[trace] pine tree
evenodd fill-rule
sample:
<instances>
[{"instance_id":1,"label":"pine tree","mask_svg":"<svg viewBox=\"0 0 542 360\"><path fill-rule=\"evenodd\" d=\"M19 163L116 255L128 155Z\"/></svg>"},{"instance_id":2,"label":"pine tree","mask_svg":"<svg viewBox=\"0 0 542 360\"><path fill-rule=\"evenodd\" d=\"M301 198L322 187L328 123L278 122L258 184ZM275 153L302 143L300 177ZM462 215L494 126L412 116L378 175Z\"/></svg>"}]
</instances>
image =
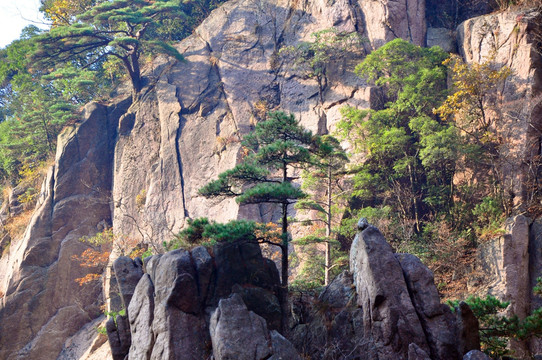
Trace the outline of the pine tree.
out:
<instances>
[{"instance_id":1,"label":"pine tree","mask_svg":"<svg viewBox=\"0 0 542 360\"><path fill-rule=\"evenodd\" d=\"M345 173L345 166L348 161L348 157L337 139L329 135L316 138L313 154L312 166L307 170L303 172L303 190L307 190L310 195L308 198L298 201L295 205L296 209L317 211L318 217L317 221L322 222L325 226L325 232L323 237L318 234L311 234L295 241L300 244L325 243L324 278L324 285L328 285L330 278L330 271L333 266L331 257L332 245L335 242L332 237L334 220L334 215L338 213L337 204L338 196L340 192L339 182L343 177ZM309 221L310 224L315 221Z\"/></svg>"},{"instance_id":2,"label":"pine tree","mask_svg":"<svg viewBox=\"0 0 542 360\"><path fill-rule=\"evenodd\" d=\"M219 174L218 179L211 182L199 190L200 194L207 197L226 196L234 196L239 204L253 204L272 203L281 205L282 241L279 245L282 253L282 285L286 290L288 286L288 251L289 243L288 224L288 207L300 199L306 198L306 194L292 183L291 171L295 168L302 168L308 165L312 159L309 149L313 140L312 133L300 126L293 115L282 112L274 112L269 114L268 120L258 123L252 133L245 136L242 143L251 153L239 164L232 169Z\"/></svg>"},{"instance_id":3,"label":"pine tree","mask_svg":"<svg viewBox=\"0 0 542 360\"><path fill-rule=\"evenodd\" d=\"M67 64L75 63L85 68L94 66L109 57L115 57L121 61L131 80L134 97L139 94L142 87L142 81L140 65L140 57L144 50L151 50L172 56L179 60L183 59L182 55L170 45L162 41L147 38L146 32L157 20L184 16L178 0L114 0L99 3L77 17L73 23L63 26L57 26L36 38L36 48L33 55L35 61L45 68L53 68L59 63Z\"/></svg>"}]
</instances>

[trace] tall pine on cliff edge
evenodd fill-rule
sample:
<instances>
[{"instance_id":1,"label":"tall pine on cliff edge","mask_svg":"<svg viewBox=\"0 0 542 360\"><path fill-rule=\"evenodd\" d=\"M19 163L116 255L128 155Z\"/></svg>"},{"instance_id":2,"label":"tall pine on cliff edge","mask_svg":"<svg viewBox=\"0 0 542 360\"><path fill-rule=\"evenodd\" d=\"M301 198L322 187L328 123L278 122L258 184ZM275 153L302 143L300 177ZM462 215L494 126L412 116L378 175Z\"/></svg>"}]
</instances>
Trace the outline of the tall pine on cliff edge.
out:
<instances>
[{"instance_id":1,"label":"tall pine on cliff edge","mask_svg":"<svg viewBox=\"0 0 542 360\"><path fill-rule=\"evenodd\" d=\"M249 152L242 162L233 168L220 174L217 180L212 181L199 190L200 194L207 197L226 196L234 196L239 204L252 204L271 203L280 204L282 217L282 242L280 246L282 254L282 286L287 289L288 283L288 247L289 243L288 224L288 206L307 196L300 188L293 186L290 172L296 167L300 168L308 165L311 159L309 148L312 140L312 133L299 125L293 115L282 112L274 112L269 114L268 119L257 124L253 132L245 136L242 144Z\"/></svg>"},{"instance_id":2,"label":"tall pine on cliff edge","mask_svg":"<svg viewBox=\"0 0 542 360\"><path fill-rule=\"evenodd\" d=\"M147 33L152 24L166 19L187 17L182 11L178 0L115 0L100 3L82 14L76 17L76 21L69 25L53 27L50 31L35 38L37 47L33 57L41 66L54 68L58 63L68 64L75 63L85 68L98 64L108 57L114 57L119 59L130 78L134 97L142 90L142 80L140 59L143 52L164 53L181 61L183 57L177 50L165 42L149 38Z\"/></svg>"}]
</instances>

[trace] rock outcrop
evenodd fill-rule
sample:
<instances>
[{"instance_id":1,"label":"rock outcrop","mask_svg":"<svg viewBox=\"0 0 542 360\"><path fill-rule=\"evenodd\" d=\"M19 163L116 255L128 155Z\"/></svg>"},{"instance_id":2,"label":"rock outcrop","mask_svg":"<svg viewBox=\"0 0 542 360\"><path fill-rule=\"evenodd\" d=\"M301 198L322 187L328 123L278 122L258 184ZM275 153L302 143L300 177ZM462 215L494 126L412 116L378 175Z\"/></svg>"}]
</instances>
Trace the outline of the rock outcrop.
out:
<instances>
[{"instance_id":1,"label":"rock outcrop","mask_svg":"<svg viewBox=\"0 0 542 360\"><path fill-rule=\"evenodd\" d=\"M210 200L200 197L196 190L219 173L234 166L242 155L240 140L264 111L278 109L293 113L305 127L322 134L333 130L344 105L373 109L381 104L376 90L351 72L363 54L399 36L421 45L426 44L425 0L346 1L233 0L221 6L189 37L175 46L188 60L180 63L161 57L154 60L148 74L149 85L135 104L123 101L109 107L93 104L87 106L81 123L65 132L60 138L56 162L45 181L32 222L22 239L6 239L0 245L4 249L11 240L9 252L0 259L0 359L54 358L72 348L64 341L85 336L76 332L99 315L100 286L79 287L73 280L86 274L72 258L86 248L78 239L112 224L115 232L144 242L158 249L163 240L169 240L184 224L186 219L204 216L220 221L243 217L266 222L275 219L273 207L253 206L240 207L232 200ZM121 296L110 301L112 308L126 307L128 314L121 326L132 328L130 345L125 330L109 325L111 332L119 331L119 357L129 349L131 358L155 358L174 353L169 336L176 327L194 326L194 333L178 341L192 342L197 335L209 340L207 311L233 292L240 294L249 310L257 312L253 305L264 301L270 306L258 315L265 319L272 338L280 309L272 289L259 285L253 288L231 280L228 274L245 271L223 261L230 255L199 249L149 260L136 287L131 279L127 287L115 276ZM448 335L436 336L426 329L439 328L448 318L435 303L415 300L416 282L428 281L426 275L408 271L386 245L376 242L400 287L397 294L391 294L375 276L366 288L355 274L359 306L342 311L355 292L347 288L348 276L343 276L329 299L337 311L327 332L327 324L320 320L319 331L296 329L316 344L345 344L369 354L398 351L405 357L411 354L433 356L449 346ZM524 174L535 144L539 143L540 116L539 97L542 77L536 64L539 59L531 35L539 22L536 14L508 12L468 21L459 28L458 48L468 61L478 61L495 48L498 62L509 65L516 71L503 90L510 104L510 124L501 131L518 141L507 150L513 160L504 173ZM358 53L335 60L327 70L328 77L320 100L317 82L299 73L277 55L280 48L310 39L310 33L334 26L344 32L356 31L369 40ZM517 205L526 193L524 176L511 178L511 189ZM358 266L373 271L378 264L358 251L355 256ZM449 37L430 31L431 39L454 47ZM209 343L195 346L196 356L209 350ZM405 312L381 307L387 303L404 306ZM164 264L174 265L183 275L168 273ZM392 325L396 318L407 324L400 331ZM529 103L519 109L512 106L525 98ZM171 281L173 294L161 284ZM211 278L208 289L200 285ZM330 346L328 355L339 350Z\"/></svg>"},{"instance_id":2,"label":"rock outcrop","mask_svg":"<svg viewBox=\"0 0 542 360\"><path fill-rule=\"evenodd\" d=\"M198 195L197 190L208 181L236 164L240 155L240 139L266 111L279 109L294 114L301 124L315 132L328 133L340 118L340 108L347 104L362 108L376 107L379 102L377 91L353 74L353 68L364 53L396 37L411 39L420 45L425 43L424 1L324 1L294 2L283 0L267 0L259 2L248 0L235 0L224 4L212 13L192 35L176 46L186 58L187 62L171 62L164 58L155 59L153 66L153 88L122 118L116 147L113 191L114 203L114 226L117 231L135 238L158 243L168 239L182 227L186 218L204 216L220 221L243 217L266 222L274 219L273 207L266 206L239 206L232 200L209 200ZM311 33L334 26L342 31L359 33L370 40L359 53L337 59L329 67L321 101L317 82L298 72L278 55L279 48L311 39Z\"/></svg>"},{"instance_id":3,"label":"rock outcrop","mask_svg":"<svg viewBox=\"0 0 542 360\"><path fill-rule=\"evenodd\" d=\"M253 360L266 359L288 359L297 360L301 359L293 345L275 330L269 332L265 319L248 310L240 295L234 293L231 297L220 300L218 307L212 314L209 327L213 351L213 356L216 360L239 359Z\"/></svg>"},{"instance_id":4,"label":"rock outcrop","mask_svg":"<svg viewBox=\"0 0 542 360\"><path fill-rule=\"evenodd\" d=\"M521 206L528 202L530 177L529 168L539 153L540 133L542 126L542 63L541 59L542 15L538 9L528 11L509 11L473 18L459 25L457 30L458 50L467 62L481 63L489 60L494 62L494 67L507 66L513 71L499 91L500 95L498 106L499 113L491 116L500 120L495 123L500 138L507 139L500 148L502 181L506 186L505 190L510 197L516 214L525 211Z\"/></svg>"},{"instance_id":5,"label":"rock outcrop","mask_svg":"<svg viewBox=\"0 0 542 360\"><path fill-rule=\"evenodd\" d=\"M262 257L259 245L252 243L219 244L211 249L198 247L190 251L178 250L151 257L145 264L145 273L138 283L128 307L129 328L123 330L125 338L131 337L131 346L122 357L128 355L130 359L204 359L210 354L211 346L217 351L215 358L230 358L230 342L235 340L237 335L252 338L254 354L274 354L273 347L284 348L279 338L276 344L270 340L269 324L280 324L281 317L278 293L280 285L278 272L273 262ZM238 327L239 334L235 335L227 331L231 326ZM248 351L248 342L238 344ZM254 301L254 293L265 294ZM226 301L221 300L229 297L233 292L235 296ZM252 289L246 293L241 289ZM237 358L253 359L241 356Z\"/></svg>"},{"instance_id":6,"label":"rock outcrop","mask_svg":"<svg viewBox=\"0 0 542 360\"><path fill-rule=\"evenodd\" d=\"M461 303L454 315L448 306L441 304L431 271L415 256L408 254L395 254L377 229L362 219L358 224L358 233L351 247L351 273L345 272L339 276L322 292L317 300L312 303L306 298L293 298L295 320L291 336L293 343L302 354L313 359L346 359L358 357L364 359L410 359L457 360L470 350L479 349L478 323L467 304Z\"/></svg>"},{"instance_id":7,"label":"rock outcrop","mask_svg":"<svg viewBox=\"0 0 542 360\"><path fill-rule=\"evenodd\" d=\"M356 235L350 251L350 266L358 296L358 304L364 311L363 322L365 333L374 342L380 357L391 359L402 353L405 360L408 353L409 344L416 343L424 352L429 353L429 347L415 308L410 297L401 266L392 249L378 229L373 226L369 226Z\"/></svg>"},{"instance_id":8,"label":"rock outcrop","mask_svg":"<svg viewBox=\"0 0 542 360\"><path fill-rule=\"evenodd\" d=\"M296 73L277 57L279 47L310 39L311 32L335 26L345 32L357 31L372 40L365 50L369 50L396 36L403 36L421 44L424 40L423 0L382 2L378 10L365 8L363 1L326 1L292 2L284 0L235 0L220 6L192 35L176 46L186 56L187 62L173 62L163 58L155 59L149 76L150 84L143 92L143 97L128 110L129 102L120 102L109 107L93 104L87 106L82 122L61 135L55 165L44 184L33 219L23 239L12 239L9 251L0 261L0 291L2 304L0 308L0 358L55 358L64 346L64 342L86 323L99 315L100 286L79 287L73 280L86 274L72 258L86 248L78 239L95 233L112 224L116 233L159 246L179 230L187 217L206 216L220 221L240 217L251 217L267 221L273 219L273 209L263 207L242 209L232 200L217 202L197 196L198 188L221 172L235 165L240 155L240 138L257 118L257 106L264 110L280 109L294 113L307 128L323 133L327 132L339 118L339 108L346 104L367 108L376 101L374 89L367 87L351 70L360 57L339 59L330 69L322 103L317 97L318 87L315 81ZM368 21L370 14L379 16L374 23Z\"/></svg>"},{"instance_id":9,"label":"rock outcrop","mask_svg":"<svg viewBox=\"0 0 542 360\"><path fill-rule=\"evenodd\" d=\"M112 222L110 207L110 191L112 184L112 163L115 137L118 117L125 112L129 104L123 102L109 108L98 104L90 104L85 107L82 122L65 130L59 137L55 166L51 168L43 185L34 216L22 239L12 239L9 253L0 260L0 289L3 294L0 305L0 359L55 359L61 351L67 338L73 335L88 322L100 315L101 296L101 284L79 285L74 279L84 277L87 271L72 257L80 254L88 247L77 240L82 237L94 234Z\"/></svg>"}]
</instances>

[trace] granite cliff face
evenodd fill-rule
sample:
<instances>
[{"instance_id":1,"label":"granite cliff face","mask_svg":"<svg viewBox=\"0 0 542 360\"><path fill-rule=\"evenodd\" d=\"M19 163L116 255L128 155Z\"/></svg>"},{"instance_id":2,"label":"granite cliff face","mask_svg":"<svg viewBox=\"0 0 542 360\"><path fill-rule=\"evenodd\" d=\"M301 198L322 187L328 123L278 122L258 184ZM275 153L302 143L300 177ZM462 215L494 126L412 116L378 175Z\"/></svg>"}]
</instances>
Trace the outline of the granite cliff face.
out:
<instances>
[{"instance_id":1,"label":"granite cliff face","mask_svg":"<svg viewBox=\"0 0 542 360\"><path fill-rule=\"evenodd\" d=\"M209 200L197 196L197 189L221 172L233 166L240 157L240 137L249 131L262 110L280 109L294 114L305 127L320 133L332 131L344 105L366 108L378 106L378 91L353 75L352 70L363 54L399 36L420 45L426 44L425 0L336 0L332 1L234 0L221 6L188 38L176 46L188 61L177 62L164 58L156 58L149 70L149 82L138 102L121 101L110 106L91 104L87 106L80 124L67 130L60 138L55 164L45 181L33 219L22 239L13 239L9 253L0 259L0 359L79 359L87 349L79 349L77 344L94 329L88 324L100 314L101 290L99 286L81 287L73 280L85 274L72 256L80 254L86 247L77 240L82 236L92 235L111 224L116 232L158 247L180 229L188 218L203 216L222 221L240 217L268 221L275 218L274 209L264 206L239 206L232 200ZM509 171L519 176L510 179L515 197L527 196L520 177L539 137L540 106L537 101L542 81L532 35L537 21L536 14L503 13L469 20L458 28L458 48L468 61L479 61L495 46L499 61L515 69L514 78L507 84L506 93L511 102L527 98L530 104L511 114L507 132L513 135L519 146L509 150L516 160ZM359 54L335 60L328 69L328 77L321 102L317 82L297 73L277 56L279 48L310 39L310 33L332 27L349 32L357 31L368 40ZM432 30L430 42L455 47L450 31ZM428 337L411 353L440 351ZM151 275L145 275L148 287L138 292L149 293L154 281ZM136 310L151 312L149 301ZM263 337L273 338L272 331L262 330ZM360 302L370 302L370 295L361 295ZM234 301L232 306L242 312L241 305ZM410 306L409 317L418 308ZM142 323L129 319L132 326ZM221 321L217 315L215 329Z\"/></svg>"},{"instance_id":2,"label":"granite cliff face","mask_svg":"<svg viewBox=\"0 0 542 360\"><path fill-rule=\"evenodd\" d=\"M128 107L126 102L108 108L93 103L86 107L84 113L86 120L72 129L68 129L60 136L55 165L50 169L42 188L36 211L22 239L12 241L9 254L1 258L0 265L2 296L0 310L0 359L33 359L56 358L66 339L100 314L101 284L80 287L74 279L84 276L86 272L72 259L72 255L79 255L86 247L77 239L101 230L112 221L109 199L112 182L111 170L117 119Z\"/></svg>"},{"instance_id":3,"label":"granite cliff face","mask_svg":"<svg viewBox=\"0 0 542 360\"><path fill-rule=\"evenodd\" d=\"M341 0L332 2L317 1L303 2L277 1L232 1L221 6L189 37L176 46L188 61L171 63L164 59L157 59L154 64L154 81L147 94L121 121L115 156L113 195L115 229L125 234L155 241L170 237L182 226L186 217L206 216L223 221L241 216L269 220L274 216L266 206L239 208L233 200L219 202L198 197L197 190L207 181L236 163L239 156L241 135L248 132L261 111L279 109L295 114L304 126L315 132L324 133L329 131L340 117L339 109L345 105L369 108L376 102L375 91L351 73L360 57L338 59L331 65L322 104L319 100L317 82L292 71L290 64L282 62L278 56L278 48L310 39L312 32L332 27L349 32L358 31L369 40L364 51L383 44L399 35L422 45L425 40L424 1L354 2ZM145 205L134 204L138 194L146 194Z\"/></svg>"}]
</instances>

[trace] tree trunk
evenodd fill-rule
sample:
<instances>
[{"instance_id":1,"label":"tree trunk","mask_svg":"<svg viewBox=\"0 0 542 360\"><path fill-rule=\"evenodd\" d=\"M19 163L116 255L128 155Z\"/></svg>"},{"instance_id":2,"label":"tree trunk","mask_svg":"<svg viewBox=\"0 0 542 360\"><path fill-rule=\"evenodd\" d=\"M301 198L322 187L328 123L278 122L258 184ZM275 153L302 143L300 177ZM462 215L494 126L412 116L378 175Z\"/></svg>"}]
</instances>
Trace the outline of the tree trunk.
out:
<instances>
[{"instance_id":1,"label":"tree trunk","mask_svg":"<svg viewBox=\"0 0 542 360\"><path fill-rule=\"evenodd\" d=\"M331 253L330 255L331 247L330 241L331 231L331 216L332 196L331 198L332 190L332 179L331 166L328 166L328 170L327 179L328 180L327 187L327 202L326 225L326 232L325 255L325 279L324 284L325 286L329 285L329 274L331 266Z\"/></svg>"},{"instance_id":2,"label":"tree trunk","mask_svg":"<svg viewBox=\"0 0 542 360\"><path fill-rule=\"evenodd\" d=\"M281 280L280 299L282 316L281 319L281 331L284 336L287 336L286 332L288 328L289 314L288 278L289 259L288 258L289 243L287 214L288 208L288 201L282 203L282 240L281 249L282 255L281 274L282 278ZM283 163L283 182L287 182L287 164Z\"/></svg>"}]
</instances>

